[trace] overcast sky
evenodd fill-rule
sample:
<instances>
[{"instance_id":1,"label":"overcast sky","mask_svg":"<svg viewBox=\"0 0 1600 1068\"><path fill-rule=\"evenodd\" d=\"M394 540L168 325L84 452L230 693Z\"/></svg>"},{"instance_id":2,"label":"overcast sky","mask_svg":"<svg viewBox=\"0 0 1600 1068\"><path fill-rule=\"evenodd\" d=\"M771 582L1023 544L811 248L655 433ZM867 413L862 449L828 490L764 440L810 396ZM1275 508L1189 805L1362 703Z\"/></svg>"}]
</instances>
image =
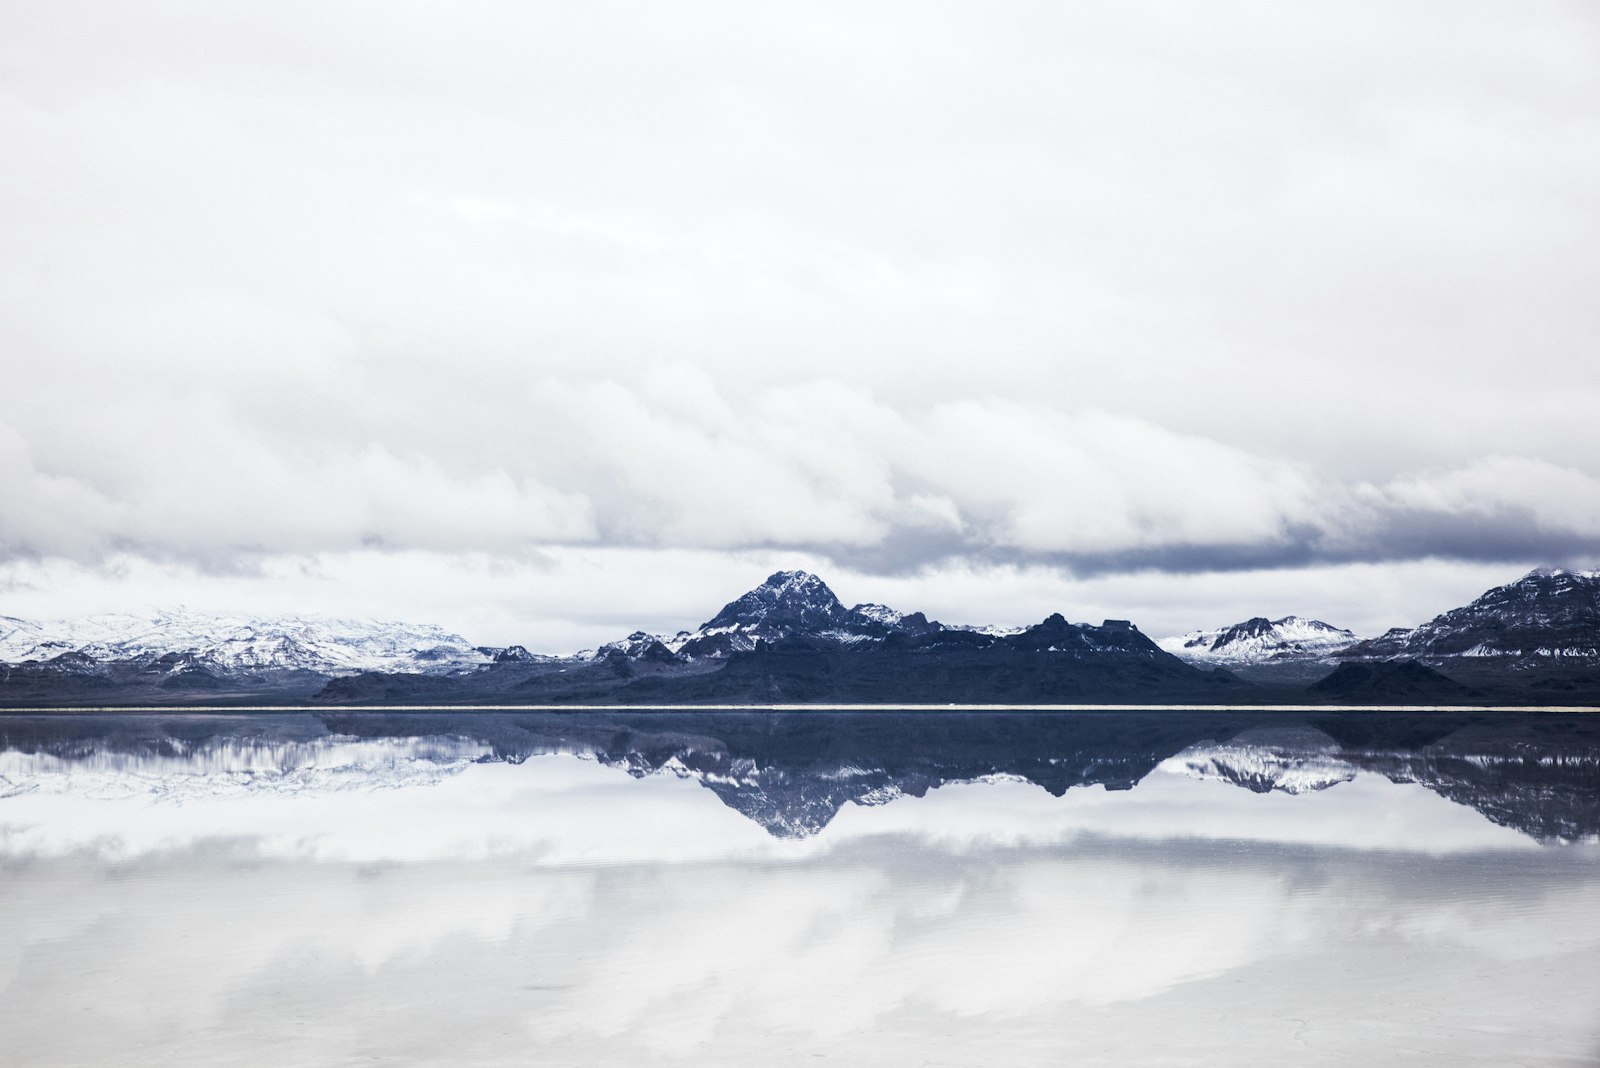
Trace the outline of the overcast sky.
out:
<instances>
[{"instance_id":1,"label":"overcast sky","mask_svg":"<svg viewBox=\"0 0 1600 1068\"><path fill-rule=\"evenodd\" d=\"M390 616L443 623L478 639L565 650L633 629L691 627L778 566L817 569L848 603L875 599L958 623L1128 616L1156 635L1295 611L1368 632L1417 623L1539 563L1600 564L1600 7L1574 3L861 4L86 4L53 0L0 7L0 614L47 617L160 605Z\"/></svg>"}]
</instances>

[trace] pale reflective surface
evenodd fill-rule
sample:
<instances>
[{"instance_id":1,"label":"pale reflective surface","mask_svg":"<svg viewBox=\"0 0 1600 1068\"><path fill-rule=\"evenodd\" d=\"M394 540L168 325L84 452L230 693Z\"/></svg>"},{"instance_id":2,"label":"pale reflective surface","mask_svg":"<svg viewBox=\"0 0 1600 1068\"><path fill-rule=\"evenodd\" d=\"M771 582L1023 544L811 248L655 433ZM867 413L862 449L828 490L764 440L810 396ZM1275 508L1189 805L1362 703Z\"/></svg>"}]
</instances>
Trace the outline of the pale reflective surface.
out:
<instances>
[{"instance_id":1,"label":"pale reflective surface","mask_svg":"<svg viewBox=\"0 0 1600 1068\"><path fill-rule=\"evenodd\" d=\"M450 716L0 719L0 1043L7 1064L1232 1064L1597 1064L1600 1050L1600 729L1574 717L1187 716Z\"/></svg>"}]
</instances>

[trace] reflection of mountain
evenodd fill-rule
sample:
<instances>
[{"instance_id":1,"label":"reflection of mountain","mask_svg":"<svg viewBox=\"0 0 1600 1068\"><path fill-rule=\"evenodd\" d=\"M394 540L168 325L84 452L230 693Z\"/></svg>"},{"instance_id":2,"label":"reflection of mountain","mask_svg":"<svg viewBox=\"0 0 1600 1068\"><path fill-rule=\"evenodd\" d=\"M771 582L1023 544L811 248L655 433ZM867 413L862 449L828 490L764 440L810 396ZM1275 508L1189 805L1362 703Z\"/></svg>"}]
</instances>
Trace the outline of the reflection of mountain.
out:
<instances>
[{"instance_id":1,"label":"reflection of mountain","mask_svg":"<svg viewBox=\"0 0 1600 1068\"><path fill-rule=\"evenodd\" d=\"M488 748L468 738L361 738L332 736L308 740L276 740L220 737L195 745L157 745L126 751L95 747L54 747L43 750L0 749L0 799L23 793L72 793L106 799L139 795L170 801L248 793L311 794L424 785L439 781L490 755Z\"/></svg>"},{"instance_id":2,"label":"reflection of mountain","mask_svg":"<svg viewBox=\"0 0 1600 1068\"><path fill-rule=\"evenodd\" d=\"M845 804L873 805L954 783L1005 777L1030 781L1057 796L1078 785L1130 790L1155 768L1229 782L1256 792L1302 793L1332 788L1364 771L1418 784L1540 840L1569 840L1600 834L1600 721L1579 715L1439 714L1402 717L1359 713L1313 714L1294 724L1279 715L1242 712L1029 714L812 712L771 714L666 713L454 714L424 713L214 717L61 716L0 718L0 795L43 788L115 795L138 792L169 798L258 790L313 791L429 783L483 759L520 762L536 754L570 752L640 776L665 772L695 779L777 837L805 837L819 833Z\"/></svg>"},{"instance_id":3,"label":"reflection of mountain","mask_svg":"<svg viewBox=\"0 0 1600 1068\"><path fill-rule=\"evenodd\" d=\"M1324 789L1354 779L1357 769L1342 757L1334 739L1311 728L1268 728L1247 730L1224 743L1195 745L1164 762L1161 768L1199 778L1229 782L1258 793L1276 791L1297 794Z\"/></svg>"}]
</instances>

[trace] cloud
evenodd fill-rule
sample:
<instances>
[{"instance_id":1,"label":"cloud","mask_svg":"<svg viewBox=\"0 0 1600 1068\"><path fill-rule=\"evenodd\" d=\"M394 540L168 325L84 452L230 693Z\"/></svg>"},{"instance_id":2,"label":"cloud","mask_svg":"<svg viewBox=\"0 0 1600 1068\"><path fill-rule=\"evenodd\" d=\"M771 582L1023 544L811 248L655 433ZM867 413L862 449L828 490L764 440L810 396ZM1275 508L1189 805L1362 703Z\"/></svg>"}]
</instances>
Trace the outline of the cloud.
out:
<instances>
[{"instance_id":1,"label":"cloud","mask_svg":"<svg viewBox=\"0 0 1600 1068\"><path fill-rule=\"evenodd\" d=\"M122 422L131 450L108 443L45 468L21 434L1 424L0 471L14 505L0 522L0 542L13 556L62 556L90 563L118 551L207 564L361 548L516 555L559 544L661 549L790 551L833 560L865 572L905 572L953 561L1059 566L1084 576L1115 570L1212 571L1443 557L1485 561L1564 560L1600 552L1600 479L1585 471L1534 458L1490 455L1453 468L1405 473L1380 484L1355 480L1126 416L1090 410L1071 412L984 395L918 409L896 405L832 380L736 392L691 367L662 365L631 384L607 378L543 378L522 389L468 399L441 388L437 401L450 415L437 426L386 421L369 441L351 428L284 427L210 403L186 403L144 431Z\"/></svg>"},{"instance_id":2,"label":"cloud","mask_svg":"<svg viewBox=\"0 0 1600 1068\"><path fill-rule=\"evenodd\" d=\"M997 13L890 5L773 14L706 2L654 13L417 9L374 26L356 8L331 3L291 20L189 4L110 10L67 3L0 15L0 133L13 161L0 183L3 390L0 394L0 557L97 565L131 556L242 575L352 551L482 554L512 562L579 549L788 556L883 578L964 568L1054 569L1074 576L1291 569L1437 557L1520 565L1600 553L1595 301L1600 79L1594 18L1569 5L1527 13L1372 3L1308 13L1230 2L1199 16L1170 7Z\"/></svg>"}]
</instances>

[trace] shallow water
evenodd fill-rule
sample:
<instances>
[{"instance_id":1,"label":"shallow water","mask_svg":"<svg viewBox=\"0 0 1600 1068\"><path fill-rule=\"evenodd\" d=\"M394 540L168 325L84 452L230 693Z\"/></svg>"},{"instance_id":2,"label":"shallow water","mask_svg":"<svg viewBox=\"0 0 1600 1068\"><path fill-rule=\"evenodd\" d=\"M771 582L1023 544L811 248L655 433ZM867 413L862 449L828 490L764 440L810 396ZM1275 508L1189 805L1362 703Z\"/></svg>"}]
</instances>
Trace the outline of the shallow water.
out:
<instances>
[{"instance_id":1,"label":"shallow water","mask_svg":"<svg viewBox=\"0 0 1600 1068\"><path fill-rule=\"evenodd\" d=\"M1596 1065L1600 1048L1600 725L1580 716L1156 714L461 715L0 717L0 1043L7 1064L885 1064L1471 1064Z\"/></svg>"}]
</instances>

